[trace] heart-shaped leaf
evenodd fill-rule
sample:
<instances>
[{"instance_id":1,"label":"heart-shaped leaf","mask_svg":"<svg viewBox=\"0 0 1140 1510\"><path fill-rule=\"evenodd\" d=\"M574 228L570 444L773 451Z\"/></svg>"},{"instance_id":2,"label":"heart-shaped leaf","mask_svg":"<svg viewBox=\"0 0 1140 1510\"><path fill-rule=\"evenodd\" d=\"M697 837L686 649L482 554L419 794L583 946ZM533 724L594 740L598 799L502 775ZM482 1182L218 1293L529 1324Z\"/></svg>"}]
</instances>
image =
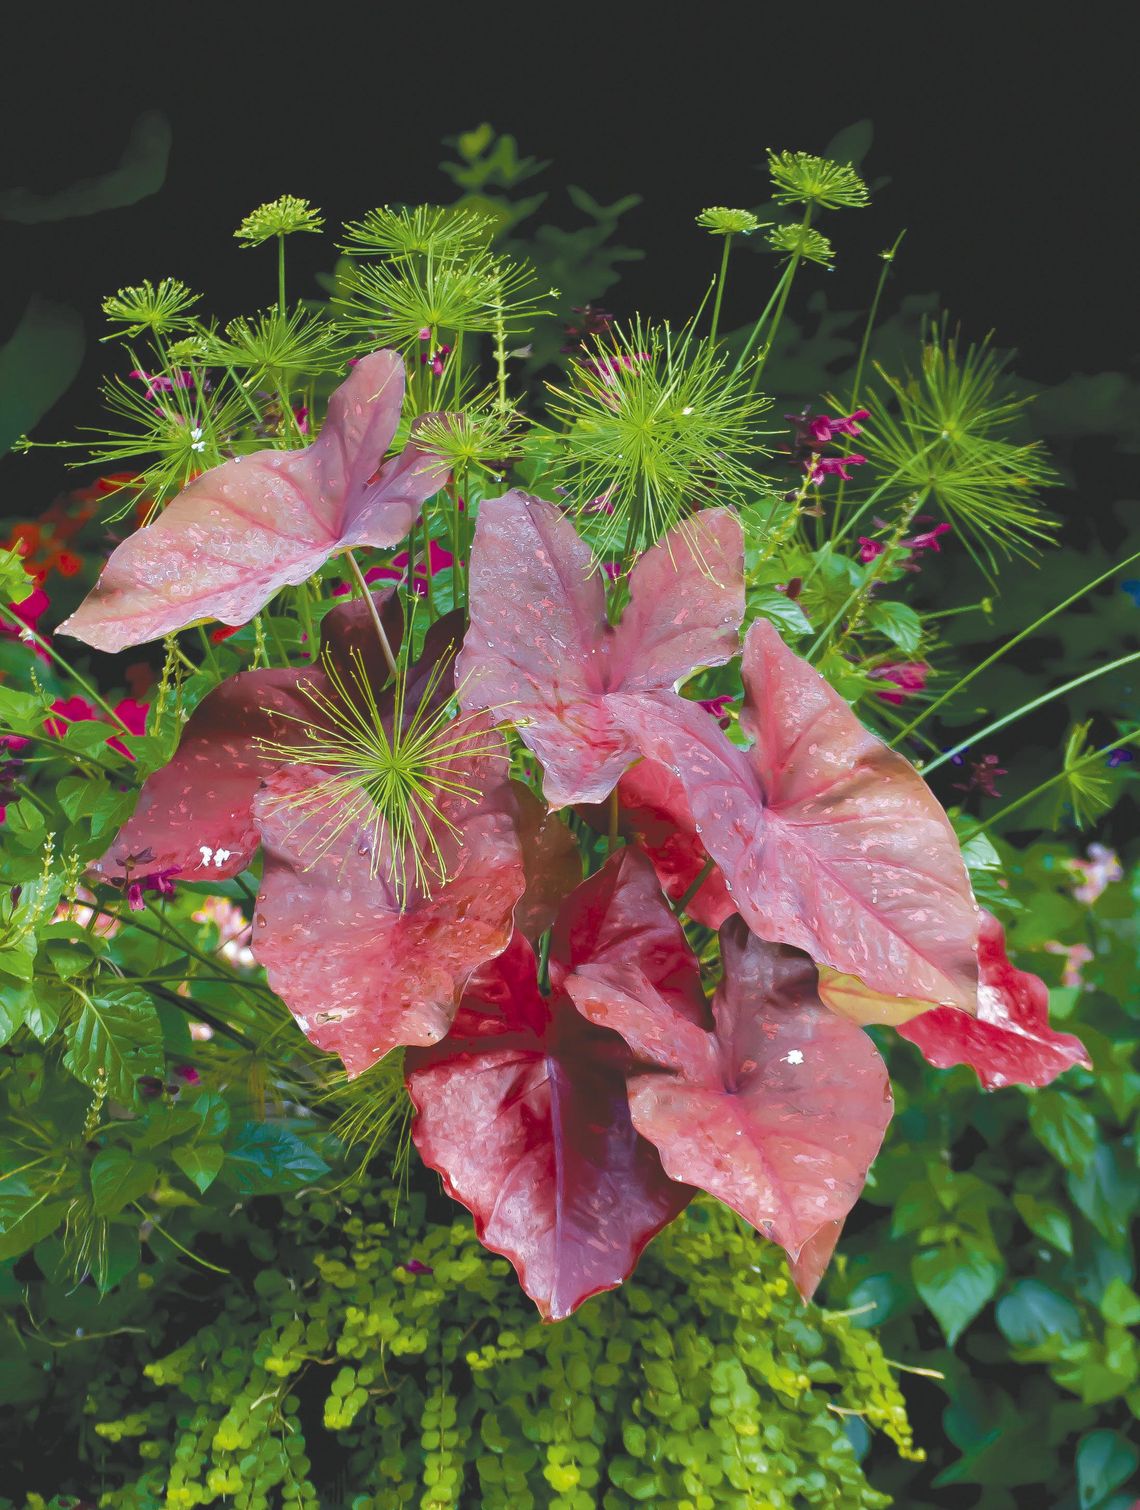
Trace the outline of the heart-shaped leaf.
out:
<instances>
[{"instance_id":1,"label":"heart-shaped leaf","mask_svg":"<svg viewBox=\"0 0 1140 1510\"><path fill-rule=\"evenodd\" d=\"M632 965L599 971L587 964L566 979L566 990L588 1020L618 1031L646 1072L629 1078L630 1111L635 1127L658 1148L667 1174L710 1192L784 1247L795 1260L829 1223L841 1222L858 1197L891 1115L888 1074L870 1040L859 1028L828 1012L818 1000L815 968L803 953L751 937L740 918L733 918L720 931L724 976L713 1003L715 1029L709 1033L671 1008Z\"/></svg>"},{"instance_id":2,"label":"heart-shaped leaf","mask_svg":"<svg viewBox=\"0 0 1140 1510\"><path fill-rule=\"evenodd\" d=\"M187 723L173 758L146 780L133 814L91 871L106 880L138 879L153 872L177 871L183 880L220 879L240 873L248 865L259 842L250 807L260 785L284 760L283 750L295 749L300 760L310 733L327 725L324 709L344 702L340 687L355 690L359 671L373 689L382 689L388 674L368 607L362 598L335 607L323 620L321 660L310 666L243 671L223 682L202 700ZM413 710L419 706L419 691L435 672L437 688L446 694L453 686L449 666L462 631L460 616L452 613L431 626L422 657L409 669L405 705ZM402 618L398 596L393 592L373 595L391 645L400 646ZM391 688L374 691L379 716L390 724L394 698Z\"/></svg>"},{"instance_id":3,"label":"heart-shaped leaf","mask_svg":"<svg viewBox=\"0 0 1140 1510\"><path fill-rule=\"evenodd\" d=\"M629 1053L619 1036L587 1023L556 984L552 999L539 994L534 951L517 932L508 950L474 976L450 1035L434 1047L407 1051L407 1086L418 1111L412 1134L424 1161L442 1174L449 1192L472 1211L481 1242L512 1261L524 1288L548 1320L563 1319L592 1294L616 1286L630 1273L646 1243L688 1203L692 1190L667 1178L655 1149L634 1131L625 1092ZM551 982L564 977L571 961L585 967L595 958L602 968L617 952L634 952L667 993L680 987L680 972L697 982L696 965L644 859L628 850L572 893L560 916L551 955Z\"/></svg>"},{"instance_id":4,"label":"heart-shaped leaf","mask_svg":"<svg viewBox=\"0 0 1140 1510\"><path fill-rule=\"evenodd\" d=\"M516 491L481 505L471 557L471 622L457 668L463 707L493 709L517 722L522 739L544 764L544 794L551 807L603 800L637 752L632 737L612 715L611 698L621 693L652 710L699 666L721 664L734 654L744 605L742 530L736 516L721 508L696 514L642 556L629 577L630 599L618 626L608 624L603 573L570 521L552 504Z\"/></svg>"},{"instance_id":5,"label":"heart-shaped leaf","mask_svg":"<svg viewBox=\"0 0 1140 1510\"><path fill-rule=\"evenodd\" d=\"M358 1075L395 1046L434 1043L447 1034L465 984L475 969L502 951L510 940L513 911L525 887L514 797L506 781L507 760L501 745L473 745L470 761L449 765L447 779L478 794L477 800L445 791L438 794L434 833L447 879L429 889L416 880L409 864L406 888L393 881L390 838L384 834L375 863L372 852L377 837L366 820L354 817L330 837L327 808L314 809L307 800L328 775L314 766L288 766L271 775L252 806L266 858L251 944L271 983L317 1047L340 1055L351 1075Z\"/></svg>"},{"instance_id":6,"label":"heart-shaped leaf","mask_svg":"<svg viewBox=\"0 0 1140 1510\"><path fill-rule=\"evenodd\" d=\"M232 459L198 477L150 524L116 547L94 590L60 629L103 651L115 651L161 637L207 618L238 626L249 621L282 586L302 583L333 556L352 546L393 546L407 534L425 500L442 486L447 470L411 443L395 458L383 461L399 424L404 390L404 366L397 353L381 350L361 359L329 401L327 416L315 443L298 451L268 450Z\"/></svg>"},{"instance_id":7,"label":"heart-shaped leaf","mask_svg":"<svg viewBox=\"0 0 1140 1510\"><path fill-rule=\"evenodd\" d=\"M761 937L806 950L817 962L856 976L877 991L973 1010L976 1002L978 913L954 833L940 805L914 768L862 727L843 700L814 669L785 646L771 624L757 620L746 636L742 668L746 695L740 727L755 740L748 751L732 745L700 707L677 698L648 708L632 697L613 699L614 713L636 737L644 755L673 769L684 786L696 833L723 873L733 900L750 928Z\"/></svg>"},{"instance_id":8,"label":"heart-shaped leaf","mask_svg":"<svg viewBox=\"0 0 1140 1510\"><path fill-rule=\"evenodd\" d=\"M1040 1088L1077 1063L1092 1068L1085 1047L1075 1035L1053 1031L1048 1024L1048 989L1038 976L1015 968L1007 957L1003 926L990 914L983 911L977 951L980 977L976 1018L950 1008L936 1008L899 1025L900 1034L915 1044L930 1063L940 1068L963 1063L974 1069L987 1090L1017 1083Z\"/></svg>"}]
</instances>

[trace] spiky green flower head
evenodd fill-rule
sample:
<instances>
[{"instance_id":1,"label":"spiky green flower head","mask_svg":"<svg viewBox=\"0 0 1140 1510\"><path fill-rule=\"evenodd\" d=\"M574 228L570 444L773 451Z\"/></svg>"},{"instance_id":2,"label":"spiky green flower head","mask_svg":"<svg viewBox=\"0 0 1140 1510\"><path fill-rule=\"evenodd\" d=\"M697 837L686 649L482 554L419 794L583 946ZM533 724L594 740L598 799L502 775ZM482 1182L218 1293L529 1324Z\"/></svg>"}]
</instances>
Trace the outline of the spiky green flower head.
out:
<instances>
[{"instance_id":1,"label":"spiky green flower head","mask_svg":"<svg viewBox=\"0 0 1140 1510\"><path fill-rule=\"evenodd\" d=\"M1105 767L1098 751L1090 749L1088 737L1092 725L1090 720L1073 727L1067 739L1063 756L1059 794L1053 817L1053 826L1057 827L1062 820L1065 803L1070 807L1074 827L1083 828L1111 806L1114 800L1112 776Z\"/></svg>"},{"instance_id":2,"label":"spiky green flower head","mask_svg":"<svg viewBox=\"0 0 1140 1510\"><path fill-rule=\"evenodd\" d=\"M778 153L768 148L767 156L769 173L773 184L775 202L786 205L797 204L825 209L865 207L869 202L869 194L866 184L852 166L840 164L808 153L786 151Z\"/></svg>"},{"instance_id":3,"label":"spiky green flower head","mask_svg":"<svg viewBox=\"0 0 1140 1510\"><path fill-rule=\"evenodd\" d=\"M187 313L200 298L177 279L164 278L156 285L147 280L138 285L125 287L103 300L102 311L109 321L125 328L113 332L102 340L133 338L145 332L155 335L164 335L172 331L190 328L195 321Z\"/></svg>"},{"instance_id":4,"label":"spiky green flower head","mask_svg":"<svg viewBox=\"0 0 1140 1510\"><path fill-rule=\"evenodd\" d=\"M770 231L767 238L768 244L777 252L829 268L833 265L834 250L830 241L815 228L796 223L779 226Z\"/></svg>"},{"instance_id":5,"label":"spiky green flower head","mask_svg":"<svg viewBox=\"0 0 1140 1510\"><path fill-rule=\"evenodd\" d=\"M626 554L649 546L703 502L729 503L743 499L760 484L756 463L765 453L756 424L771 402L766 396L750 393L747 373L731 374L722 351L686 332L677 337L668 324L652 327L638 318L626 330L615 326L571 363L569 387L552 387L551 415L565 426L556 469L580 517L580 526L600 553L620 549Z\"/></svg>"},{"instance_id":6,"label":"spiky green flower head","mask_svg":"<svg viewBox=\"0 0 1140 1510\"><path fill-rule=\"evenodd\" d=\"M366 344L391 346L410 354L425 339L522 330L541 312L545 295L534 294L535 275L531 268L479 252L459 261L434 259L398 259L386 264L353 267L346 281L344 294L334 301L341 307L340 323L345 330L365 337Z\"/></svg>"},{"instance_id":7,"label":"spiky green flower head","mask_svg":"<svg viewBox=\"0 0 1140 1510\"><path fill-rule=\"evenodd\" d=\"M750 235L760 227L761 221L750 211L717 206L704 209L696 218L696 224L711 234L726 236L737 235Z\"/></svg>"},{"instance_id":8,"label":"spiky green flower head","mask_svg":"<svg viewBox=\"0 0 1140 1510\"><path fill-rule=\"evenodd\" d=\"M469 780L474 765L503 754L506 740L501 728L487 725L484 715L458 713L458 693L440 697L441 680L450 672L450 661L438 659L425 681L415 708L407 707L409 634L397 669L390 709L382 710L362 655L354 647L347 676L326 656L323 667L333 691L329 693L313 683L300 683L299 690L312 705L313 718L286 716L303 728L303 744L261 744L266 755L315 767L328 774L305 791L280 797L279 804L297 814L298 823L316 820L304 843L309 865L318 861L348 829L363 828L369 835L371 876L383 874L401 908L413 891L427 898L450 878L445 844L459 833L447 810L480 800L481 790Z\"/></svg>"},{"instance_id":9,"label":"spiky green flower head","mask_svg":"<svg viewBox=\"0 0 1140 1510\"><path fill-rule=\"evenodd\" d=\"M268 377L276 382L286 373L314 374L343 368L344 358L337 330L326 320L308 313L300 306L287 314L275 305L252 318L240 317L226 324L224 337L213 332L202 340L205 359L209 365L231 368L250 373L255 381Z\"/></svg>"},{"instance_id":10,"label":"spiky green flower head","mask_svg":"<svg viewBox=\"0 0 1140 1510\"><path fill-rule=\"evenodd\" d=\"M421 205L411 208L383 206L369 212L362 220L345 224L342 250L351 255L370 255L393 259L421 256L441 260L455 259L473 251L485 249L493 234L496 222L490 217L454 207Z\"/></svg>"},{"instance_id":11,"label":"spiky green flower head","mask_svg":"<svg viewBox=\"0 0 1140 1510\"><path fill-rule=\"evenodd\" d=\"M894 413L886 396L869 406L873 413L859 444L879 472L893 474L900 488L919 493L925 502L939 507L951 519L981 569L991 576L996 550L1026 556L1056 528L1056 521L1043 511L1037 497L1040 489L1057 485L1060 479L1039 442L1007 439L1008 431L1023 421L1030 399L1014 395L1005 376L1007 360L992 351L989 338L962 351L944 316L923 342L920 374L899 380L875 365L895 401Z\"/></svg>"},{"instance_id":12,"label":"spiky green flower head","mask_svg":"<svg viewBox=\"0 0 1140 1510\"><path fill-rule=\"evenodd\" d=\"M233 234L243 249L253 248L274 237L282 237L299 232L319 233L324 224L323 217L307 200L289 195L285 195L273 201L263 204L248 214Z\"/></svg>"},{"instance_id":13,"label":"spiky green flower head","mask_svg":"<svg viewBox=\"0 0 1140 1510\"><path fill-rule=\"evenodd\" d=\"M415 444L426 453L442 460L455 475L464 476L474 468L488 473L497 480L501 479L506 460L517 450L527 421L516 408L499 406L493 393L488 391L467 405L460 412L429 415L420 422L412 438Z\"/></svg>"},{"instance_id":14,"label":"spiky green flower head","mask_svg":"<svg viewBox=\"0 0 1140 1510\"><path fill-rule=\"evenodd\" d=\"M122 518L133 506L140 492L152 500L147 520L197 474L220 464L232 454L239 437L251 420L251 401L225 378L206 386L201 369L192 367L193 383L158 394L116 378L102 387L104 401L113 418L109 427L90 430L94 440L78 442L85 456L70 466L94 465L112 471L130 471L134 478L125 504L111 519Z\"/></svg>"}]
</instances>

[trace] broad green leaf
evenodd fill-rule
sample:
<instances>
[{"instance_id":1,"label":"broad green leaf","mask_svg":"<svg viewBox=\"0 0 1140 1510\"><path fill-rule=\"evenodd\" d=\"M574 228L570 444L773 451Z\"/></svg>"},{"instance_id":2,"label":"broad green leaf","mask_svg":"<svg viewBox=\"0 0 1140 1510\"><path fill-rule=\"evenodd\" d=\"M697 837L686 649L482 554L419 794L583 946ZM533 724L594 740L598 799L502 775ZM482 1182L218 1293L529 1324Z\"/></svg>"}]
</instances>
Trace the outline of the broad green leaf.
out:
<instances>
[{"instance_id":1,"label":"broad green leaf","mask_svg":"<svg viewBox=\"0 0 1140 1510\"><path fill-rule=\"evenodd\" d=\"M0 453L7 452L19 437L33 428L69 387L80 369L85 343L82 319L74 308L33 295L11 337L0 349Z\"/></svg>"},{"instance_id":2,"label":"broad green leaf","mask_svg":"<svg viewBox=\"0 0 1140 1510\"><path fill-rule=\"evenodd\" d=\"M811 632L812 625L799 603L772 587L763 586L751 589L747 596L747 619L762 617L773 623L782 631L793 636L803 635Z\"/></svg>"},{"instance_id":3,"label":"broad green leaf","mask_svg":"<svg viewBox=\"0 0 1140 1510\"><path fill-rule=\"evenodd\" d=\"M225 1160L224 1180L243 1194L256 1195L292 1191L314 1183L328 1172L329 1167L319 1155L295 1134L281 1127L247 1122L238 1131Z\"/></svg>"},{"instance_id":4,"label":"broad green leaf","mask_svg":"<svg viewBox=\"0 0 1140 1510\"><path fill-rule=\"evenodd\" d=\"M217 1144L177 1146L170 1151L173 1161L202 1194L208 1189L220 1171L225 1155L221 1146Z\"/></svg>"},{"instance_id":5,"label":"broad green leaf","mask_svg":"<svg viewBox=\"0 0 1140 1510\"><path fill-rule=\"evenodd\" d=\"M17 1256L33 1246L58 1226L69 1206L69 1200L56 1197L54 1184L41 1190L34 1187L23 1174L12 1174L0 1181L0 1260Z\"/></svg>"},{"instance_id":6,"label":"broad green leaf","mask_svg":"<svg viewBox=\"0 0 1140 1510\"><path fill-rule=\"evenodd\" d=\"M104 1217L113 1215L147 1192L157 1179L158 1171L154 1164L138 1158L133 1152L121 1147L111 1147L100 1152L91 1164L90 1177L93 1204L96 1214Z\"/></svg>"},{"instance_id":7,"label":"broad green leaf","mask_svg":"<svg viewBox=\"0 0 1140 1510\"><path fill-rule=\"evenodd\" d=\"M139 990L128 989L113 994L109 991L83 998L79 1013L65 1030L69 1047L64 1059L65 1066L79 1079L93 1088L103 1084L112 1098L129 1106L133 1100L136 1079L143 1074L161 1075L163 1068L161 1025L151 1001Z\"/></svg>"},{"instance_id":8,"label":"broad green leaf","mask_svg":"<svg viewBox=\"0 0 1140 1510\"><path fill-rule=\"evenodd\" d=\"M0 218L22 224L51 223L132 205L158 191L164 183L172 136L169 120L160 111L148 110L141 113L133 123L118 163L104 172L78 181L64 188L41 193L24 187L6 189L0 192Z\"/></svg>"},{"instance_id":9,"label":"broad green leaf","mask_svg":"<svg viewBox=\"0 0 1140 1510\"><path fill-rule=\"evenodd\" d=\"M1099 1303L1100 1310L1106 1321L1114 1325L1125 1327L1134 1326L1140 1323L1140 1296L1117 1275L1107 1285Z\"/></svg>"},{"instance_id":10,"label":"broad green leaf","mask_svg":"<svg viewBox=\"0 0 1140 1510\"><path fill-rule=\"evenodd\" d=\"M28 1009L31 1002L31 990L29 986L0 977L0 1048L5 1044L25 1021Z\"/></svg>"},{"instance_id":11,"label":"broad green leaf","mask_svg":"<svg viewBox=\"0 0 1140 1510\"><path fill-rule=\"evenodd\" d=\"M1071 1170L1080 1171L1085 1168L1098 1147L1099 1133L1095 1117L1075 1096L1063 1090L1038 1091L1029 1101L1029 1122L1033 1133L1054 1158Z\"/></svg>"},{"instance_id":12,"label":"broad green leaf","mask_svg":"<svg viewBox=\"0 0 1140 1510\"><path fill-rule=\"evenodd\" d=\"M1031 1232L1070 1257L1073 1252L1072 1220L1068 1213L1058 1206L1029 1194L1017 1193L1012 1196L1013 1205Z\"/></svg>"},{"instance_id":13,"label":"broad green leaf","mask_svg":"<svg viewBox=\"0 0 1140 1510\"><path fill-rule=\"evenodd\" d=\"M1078 1444L1076 1458L1078 1488L1081 1510L1094 1510L1115 1490L1125 1484L1140 1464L1140 1449L1121 1434L1110 1430L1098 1430L1085 1435Z\"/></svg>"},{"instance_id":14,"label":"broad green leaf","mask_svg":"<svg viewBox=\"0 0 1140 1510\"><path fill-rule=\"evenodd\" d=\"M1140 1174L1128 1152L1118 1145L1103 1143L1097 1147L1084 1169L1070 1171L1067 1181L1074 1202L1108 1243L1119 1249L1124 1249L1140 1202Z\"/></svg>"},{"instance_id":15,"label":"broad green leaf","mask_svg":"<svg viewBox=\"0 0 1140 1510\"><path fill-rule=\"evenodd\" d=\"M948 1343L952 1345L993 1296L1004 1271L1001 1264L958 1243L951 1244L919 1254L912 1260L911 1271L918 1292L939 1323Z\"/></svg>"},{"instance_id":16,"label":"broad green leaf","mask_svg":"<svg viewBox=\"0 0 1140 1510\"><path fill-rule=\"evenodd\" d=\"M141 1252L138 1223L113 1222L106 1224L103 1238L96 1250L92 1270L100 1295L105 1295L138 1266Z\"/></svg>"},{"instance_id":17,"label":"broad green leaf","mask_svg":"<svg viewBox=\"0 0 1140 1510\"><path fill-rule=\"evenodd\" d=\"M883 635L906 654L913 654L918 650L922 640L922 622L917 612L906 603L886 600L872 603L867 612L867 621L871 627Z\"/></svg>"},{"instance_id":18,"label":"broad green leaf","mask_svg":"<svg viewBox=\"0 0 1140 1510\"><path fill-rule=\"evenodd\" d=\"M1025 1279L1016 1282L997 1304L996 1317L999 1330L1014 1346L1032 1348L1054 1341L1058 1343L1077 1340L1081 1334L1080 1314L1072 1302L1058 1292L1035 1280Z\"/></svg>"}]
</instances>

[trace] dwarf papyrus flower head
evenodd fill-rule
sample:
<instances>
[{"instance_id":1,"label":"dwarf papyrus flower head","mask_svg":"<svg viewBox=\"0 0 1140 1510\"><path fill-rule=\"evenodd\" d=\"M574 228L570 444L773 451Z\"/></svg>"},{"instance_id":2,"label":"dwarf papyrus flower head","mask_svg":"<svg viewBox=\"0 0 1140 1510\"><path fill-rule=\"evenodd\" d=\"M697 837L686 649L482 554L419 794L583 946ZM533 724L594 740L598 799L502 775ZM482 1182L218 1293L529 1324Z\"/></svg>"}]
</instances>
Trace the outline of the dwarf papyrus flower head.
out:
<instances>
[{"instance_id":1,"label":"dwarf papyrus flower head","mask_svg":"<svg viewBox=\"0 0 1140 1510\"><path fill-rule=\"evenodd\" d=\"M301 682L298 689L313 706L313 720L289 716L305 728L300 742L261 745L266 754L321 769L323 780L275 800L297 814L298 827L305 826L306 864L317 862L348 829L359 829L358 852L369 854L372 877L383 874L401 908L412 891L427 897L450 878L449 844L459 833L452 815L458 807L478 802L483 794L479 765L505 753L504 733L480 714L458 714L456 693L446 691L443 678L451 676L451 657L439 657L425 677L414 684L405 658L391 687L378 698L359 648L351 649L346 670L326 656L322 664L332 690Z\"/></svg>"},{"instance_id":2,"label":"dwarf papyrus flower head","mask_svg":"<svg viewBox=\"0 0 1140 1510\"><path fill-rule=\"evenodd\" d=\"M193 323L187 312L200 298L177 279L163 278L156 285L147 280L138 285L125 287L103 300L102 311L109 321L124 327L101 339L106 340L136 337L145 331L158 335L190 327Z\"/></svg>"},{"instance_id":3,"label":"dwarf papyrus flower head","mask_svg":"<svg viewBox=\"0 0 1140 1510\"><path fill-rule=\"evenodd\" d=\"M275 236L279 237L299 232L318 233L324 224L322 215L304 199L285 194L274 201L263 204L248 214L233 234L244 248L252 248Z\"/></svg>"},{"instance_id":4,"label":"dwarf papyrus flower head","mask_svg":"<svg viewBox=\"0 0 1140 1510\"><path fill-rule=\"evenodd\" d=\"M768 149L768 170L774 187L774 200L781 204L800 204L826 209L850 207L865 207L869 201L868 187L853 167L807 153L786 151L778 153Z\"/></svg>"}]
</instances>

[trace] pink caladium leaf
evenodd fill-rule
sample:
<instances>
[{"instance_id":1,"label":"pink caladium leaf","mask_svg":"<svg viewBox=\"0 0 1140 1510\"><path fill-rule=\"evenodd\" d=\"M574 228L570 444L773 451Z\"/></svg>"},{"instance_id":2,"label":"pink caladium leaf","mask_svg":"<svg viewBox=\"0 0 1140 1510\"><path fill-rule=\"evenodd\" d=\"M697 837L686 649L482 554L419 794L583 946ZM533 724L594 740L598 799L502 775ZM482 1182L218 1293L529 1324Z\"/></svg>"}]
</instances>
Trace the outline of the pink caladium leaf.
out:
<instances>
[{"instance_id":1,"label":"pink caladium leaf","mask_svg":"<svg viewBox=\"0 0 1140 1510\"><path fill-rule=\"evenodd\" d=\"M267 450L229 460L192 481L153 522L117 546L93 591L59 629L103 651L115 651L158 638L206 618L237 626L248 622L281 587L302 583L333 556L352 546L393 546L407 535L422 506L446 481L446 468L411 444L390 461L383 461L399 424L404 390L404 366L396 352L378 351L362 359L331 397L325 422L315 443L298 451Z\"/></svg>"},{"instance_id":2,"label":"pink caladium leaf","mask_svg":"<svg viewBox=\"0 0 1140 1510\"><path fill-rule=\"evenodd\" d=\"M582 881L582 860L577 844L569 828L556 814L551 812L521 783L515 782L513 787L518 807L519 836L526 876L526 890L515 911L515 927L525 938L533 940L551 926L562 902Z\"/></svg>"},{"instance_id":3,"label":"pink caladium leaf","mask_svg":"<svg viewBox=\"0 0 1140 1510\"><path fill-rule=\"evenodd\" d=\"M842 1231L843 1220L834 1220L826 1223L810 1238L790 1265L791 1276L802 1299L807 1302L812 1299L830 1262Z\"/></svg>"},{"instance_id":4,"label":"pink caladium leaf","mask_svg":"<svg viewBox=\"0 0 1140 1510\"><path fill-rule=\"evenodd\" d=\"M744 604L742 531L736 516L722 508L694 514L643 555L629 577L630 600L616 628L607 621L605 579L587 545L561 511L552 504L514 491L481 505L471 557L471 621L458 669L463 708L489 708L517 723L521 737L544 765L544 793L551 807L603 800L636 754L635 740L610 710L615 693L637 701L648 717L696 667L723 663L736 653Z\"/></svg>"},{"instance_id":5,"label":"pink caladium leaf","mask_svg":"<svg viewBox=\"0 0 1140 1510\"><path fill-rule=\"evenodd\" d=\"M1017 968L1008 960L1003 929L997 919L984 911L978 946L980 977L977 1018L949 1008L936 1008L900 1025L897 1031L916 1045L928 1061L939 1069L962 1063L974 1069L984 1087L991 1090L1013 1083L1041 1088L1076 1063L1091 1068L1087 1052L1078 1037L1048 1027L1048 990L1041 978Z\"/></svg>"},{"instance_id":6,"label":"pink caladium leaf","mask_svg":"<svg viewBox=\"0 0 1140 1510\"><path fill-rule=\"evenodd\" d=\"M640 760L621 776L617 786L620 834L643 849L652 862L659 881L667 896L675 903L685 896L710 859L698 835L682 782L669 768L655 760ZM686 905L685 912L691 919L715 930L738 910L719 869L715 865ZM607 804L580 806L579 814L601 833L606 831L609 821Z\"/></svg>"},{"instance_id":7,"label":"pink caladium leaf","mask_svg":"<svg viewBox=\"0 0 1140 1510\"><path fill-rule=\"evenodd\" d=\"M974 1011L976 1005L978 912L956 838L942 808L914 768L861 726L849 707L818 673L784 644L771 623L757 619L746 636L742 667L746 698L739 724L755 742L745 751L730 743L702 709L681 699L646 709L636 698L613 699L614 713L636 737L644 755L671 768L684 786L696 833L723 873L732 898L753 933L805 950L819 963L863 980L876 991Z\"/></svg>"},{"instance_id":8,"label":"pink caladium leaf","mask_svg":"<svg viewBox=\"0 0 1140 1510\"><path fill-rule=\"evenodd\" d=\"M309 729L322 727L321 702L339 701L333 678L351 686L355 667L377 688L383 688L388 672L365 600L355 599L334 608L323 620L321 658L311 666L243 671L223 682L203 699L189 719L172 760L147 777L134 812L105 854L90 867L95 876L114 882L173 867L184 880L219 879L239 874L249 864L259 841L250 806L261 782L284 761L281 751L293 747L301 760ZM416 709L425 681L437 670L437 691L452 692L450 665L462 633L462 615L452 613L430 629L420 659L409 668L406 704ZM403 616L396 593L373 595L392 646L400 647ZM380 714L391 721L393 696L390 687L376 694Z\"/></svg>"},{"instance_id":9,"label":"pink caladium leaf","mask_svg":"<svg viewBox=\"0 0 1140 1510\"><path fill-rule=\"evenodd\" d=\"M630 1119L625 1078L630 1056L618 1035L587 1023L557 984L551 997L540 994L531 946L517 932L508 950L473 978L449 1038L431 1048L407 1051L407 1086L417 1110L412 1136L426 1164L442 1173L448 1192L472 1211L480 1241L509 1259L546 1320L563 1319L589 1296L623 1282L648 1241L685 1207L693 1190L666 1177L655 1149L637 1134ZM676 974L678 953L688 950L644 860L628 850L571 894L556 925L550 979L564 977L571 959L581 964L650 945L644 961L651 977ZM696 962L689 953L686 970L697 981ZM555 949L564 951L555 968Z\"/></svg>"},{"instance_id":10,"label":"pink caladium leaf","mask_svg":"<svg viewBox=\"0 0 1140 1510\"><path fill-rule=\"evenodd\" d=\"M887 1071L866 1033L828 1011L818 999L815 967L802 952L752 937L740 918L733 918L720 931L724 976L713 1002L714 1031L709 1032L669 1008L629 966L624 982L615 969L599 973L586 963L565 981L567 992L589 1021L618 1031L646 1072L629 1077L629 1105L635 1128L658 1147L667 1174L712 1193L797 1259L828 1223L842 1221L858 1197L889 1121L892 1105Z\"/></svg>"},{"instance_id":11,"label":"pink caladium leaf","mask_svg":"<svg viewBox=\"0 0 1140 1510\"><path fill-rule=\"evenodd\" d=\"M510 941L514 909L524 891L525 878L517 831L517 807L506 776L507 758L501 743L476 745L466 768L453 761L447 778L479 792L478 801L444 791L436 797L441 817L435 834L447 878L429 889L421 884L409 864L405 886L395 885L390 864L391 834L381 835L382 855L372 856L377 836L367 822L350 821L330 838L326 811L307 802L327 774L315 766L289 765L270 774L252 806L264 853L264 868L251 944L270 981L314 1044L341 1057L351 1077L358 1075L396 1046L433 1044L446 1035L467 982L476 969L500 953ZM478 731L470 721L466 733L473 738Z\"/></svg>"}]
</instances>

